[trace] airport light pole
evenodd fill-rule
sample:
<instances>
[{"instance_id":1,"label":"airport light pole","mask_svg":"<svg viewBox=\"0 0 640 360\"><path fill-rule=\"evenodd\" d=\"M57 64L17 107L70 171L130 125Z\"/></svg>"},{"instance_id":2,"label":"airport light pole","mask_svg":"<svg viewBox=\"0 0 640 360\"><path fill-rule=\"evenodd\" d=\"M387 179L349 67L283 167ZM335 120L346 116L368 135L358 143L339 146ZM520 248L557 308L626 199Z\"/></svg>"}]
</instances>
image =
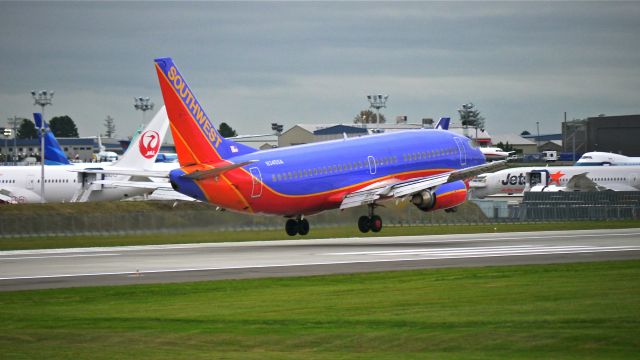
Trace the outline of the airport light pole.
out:
<instances>
[{"instance_id":1,"label":"airport light pole","mask_svg":"<svg viewBox=\"0 0 640 360\"><path fill-rule=\"evenodd\" d=\"M538 121L536 122L537 132L536 142L537 146L537 150L539 153L540 143L540 134L539 127L539 123Z\"/></svg>"},{"instance_id":2,"label":"airport light pole","mask_svg":"<svg viewBox=\"0 0 640 360\"><path fill-rule=\"evenodd\" d=\"M150 97L134 97L134 108L137 110L141 110L142 112L142 126L144 126L145 122L145 112L154 108L154 103L150 101Z\"/></svg>"},{"instance_id":3,"label":"airport light pole","mask_svg":"<svg viewBox=\"0 0 640 360\"><path fill-rule=\"evenodd\" d=\"M44 124L45 120L45 106L52 105L52 99L54 92L52 91L42 90L37 92L35 91L31 91L31 94L34 100L34 105L38 105L41 107L42 119L40 127L40 149L41 171L41 203L45 203L45 167L44 165L45 161L44 157L45 147L45 142L44 138L45 134L45 128Z\"/></svg>"},{"instance_id":4,"label":"airport light pole","mask_svg":"<svg viewBox=\"0 0 640 360\"><path fill-rule=\"evenodd\" d=\"M4 151L4 155L3 159L5 163L7 163L8 155L7 139L12 135L12 129L8 128L4 128L3 130L4 140L4 145L5 149Z\"/></svg>"},{"instance_id":5,"label":"airport light pole","mask_svg":"<svg viewBox=\"0 0 640 360\"><path fill-rule=\"evenodd\" d=\"M18 117L14 115L13 118L8 118L8 123L12 126L13 134L13 140L14 144L13 149L13 163L14 161L14 164L18 157L17 150L17 136L18 122L24 119Z\"/></svg>"},{"instance_id":6,"label":"airport light pole","mask_svg":"<svg viewBox=\"0 0 640 360\"><path fill-rule=\"evenodd\" d=\"M378 94L376 95L367 95L367 99L370 103L370 108L372 108L376 109L376 122L378 127L379 127L380 121L380 109L382 108L386 108L386 102L389 96L387 95Z\"/></svg>"}]
</instances>

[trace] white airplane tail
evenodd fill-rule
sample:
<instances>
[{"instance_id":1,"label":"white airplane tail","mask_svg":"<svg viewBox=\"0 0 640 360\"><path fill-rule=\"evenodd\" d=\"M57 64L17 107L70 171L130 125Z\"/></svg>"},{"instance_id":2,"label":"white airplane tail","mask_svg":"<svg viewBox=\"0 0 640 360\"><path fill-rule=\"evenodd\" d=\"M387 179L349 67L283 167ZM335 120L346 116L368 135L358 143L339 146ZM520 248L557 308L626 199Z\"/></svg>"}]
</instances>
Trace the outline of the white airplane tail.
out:
<instances>
[{"instance_id":1,"label":"white airplane tail","mask_svg":"<svg viewBox=\"0 0 640 360\"><path fill-rule=\"evenodd\" d=\"M169 122L166 110L164 106L162 107L148 124L137 138L133 139L129 146L121 158L112 165L115 167L122 168L143 169L147 169L151 168L155 161L165 137L168 127Z\"/></svg>"}]
</instances>

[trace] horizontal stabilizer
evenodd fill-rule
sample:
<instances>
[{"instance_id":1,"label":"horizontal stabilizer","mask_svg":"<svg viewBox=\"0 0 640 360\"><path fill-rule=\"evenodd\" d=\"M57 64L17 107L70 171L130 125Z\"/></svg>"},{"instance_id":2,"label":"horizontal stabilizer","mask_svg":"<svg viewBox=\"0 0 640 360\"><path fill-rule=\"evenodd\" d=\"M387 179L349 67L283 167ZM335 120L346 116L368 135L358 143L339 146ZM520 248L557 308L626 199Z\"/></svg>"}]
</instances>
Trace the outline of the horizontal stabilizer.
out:
<instances>
[{"instance_id":1,"label":"horizontal stabilizer","mask_svg":"<svg viewBox=\"0 0 640 360\"><path fill-rule=\"evenodd\" d=\"M139 177L169 178L169 172L167 171L136 170L120 169L116 169L89 168L85 169L70 169L69 171L81 173L103 174L108 175L119 175Z\"/></svg>"},{"instance_id":2,"label":"horizontal stabilizer","mask_svg":"<svg viewBox=\"0 0 640 360\"><path fill-rule=\"evenodd\" d=\"M124 188L135 188L155 190L160 189L172 189L171 184L167 182L138 181L121 181L101 180L97 180L92 182L95 184L106 185L115 187Z\"/></svg>"},{"instance_id":3,"label":"horizontal stabilizer","mask_svg":"<svg viewBox=\"0 0 640 360\"><path fill-rule=\"evenodd\" d=\"M225 172L248 165L257 162L257 160L251 160L243 162L240 163L227 165L211 169L205 170L200 171L200 170L187 174L181 176L189 179L199 180L203 179L217 176Z\"/></svg>"}]
</instances>

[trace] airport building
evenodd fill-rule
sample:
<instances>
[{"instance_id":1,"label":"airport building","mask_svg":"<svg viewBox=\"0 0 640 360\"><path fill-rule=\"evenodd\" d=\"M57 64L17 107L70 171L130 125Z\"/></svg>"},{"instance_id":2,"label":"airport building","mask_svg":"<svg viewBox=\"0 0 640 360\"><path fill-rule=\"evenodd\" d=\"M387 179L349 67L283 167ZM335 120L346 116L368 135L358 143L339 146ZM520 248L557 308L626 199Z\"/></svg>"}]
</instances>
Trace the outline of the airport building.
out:
<instances>
[{"instance_id":1,"label":"airport building","mask_svg":"<svg viewBox=\"0 0 640 360\"><path fill-rule=\"evenodd\" d=\"M611 152L629 156L640 156L640 146L638 140L640 137L640 115L603 116L593 117L582 120L573 120L562 124L563 143L564 151L571 152L574 148L576 153L581 153L593 151Z\"/></svg>"}]
</instances>

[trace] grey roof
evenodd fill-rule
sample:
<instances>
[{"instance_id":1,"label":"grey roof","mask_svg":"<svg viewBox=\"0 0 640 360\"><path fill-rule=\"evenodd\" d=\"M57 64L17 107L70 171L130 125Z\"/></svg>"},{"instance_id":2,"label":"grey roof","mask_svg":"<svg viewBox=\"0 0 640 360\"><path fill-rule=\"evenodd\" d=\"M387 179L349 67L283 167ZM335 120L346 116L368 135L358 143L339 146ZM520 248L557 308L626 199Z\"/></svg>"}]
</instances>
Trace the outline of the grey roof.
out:
<instances>
[{"instance_id":1,"label":"grey roof","mask_svg":"<svg viewBox=\"0 0 640 360\"><path fill-rule=\"evenodd\" d=\"M494 145L501 142L504 144L508 143L511 145L536 145L536 142L531 140L522 138L520 135L514 134L506 134L502 135L495 135L491 138Z\"/></svg>"}]
</instances>

